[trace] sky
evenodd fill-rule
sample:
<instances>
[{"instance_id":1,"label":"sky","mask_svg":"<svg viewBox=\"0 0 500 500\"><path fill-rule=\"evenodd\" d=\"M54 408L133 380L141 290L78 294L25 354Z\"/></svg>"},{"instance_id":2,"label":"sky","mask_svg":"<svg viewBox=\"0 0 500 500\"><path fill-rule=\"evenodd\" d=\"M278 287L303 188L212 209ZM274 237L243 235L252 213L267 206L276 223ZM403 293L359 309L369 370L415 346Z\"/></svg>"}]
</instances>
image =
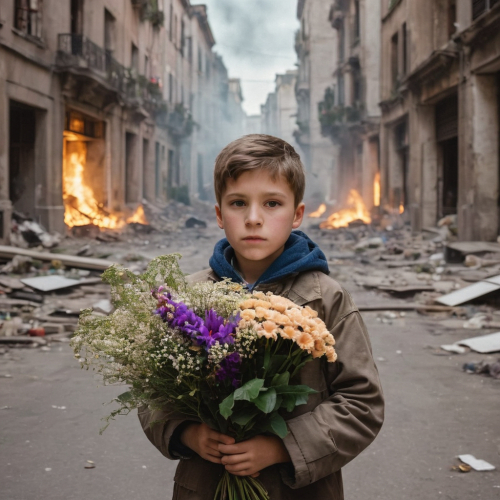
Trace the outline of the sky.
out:
<instances>
[{"instance_id":1,"label":"sky","mask_svg":"<svg viewBox=\"0 0 500 500\"><path fill-rule=\"evenodd\" d=\"M294 47L294 33L300 27L296 16L297 0L200 0L200 3L206 4L209 22L216 41L214 50L222 55L230 77L241 79L244 99L243 108L249 115L260 114L260 105L264 104L268 93L275 89L275 75L295 68L296 58Z\"/></svg>"}]
</instances>

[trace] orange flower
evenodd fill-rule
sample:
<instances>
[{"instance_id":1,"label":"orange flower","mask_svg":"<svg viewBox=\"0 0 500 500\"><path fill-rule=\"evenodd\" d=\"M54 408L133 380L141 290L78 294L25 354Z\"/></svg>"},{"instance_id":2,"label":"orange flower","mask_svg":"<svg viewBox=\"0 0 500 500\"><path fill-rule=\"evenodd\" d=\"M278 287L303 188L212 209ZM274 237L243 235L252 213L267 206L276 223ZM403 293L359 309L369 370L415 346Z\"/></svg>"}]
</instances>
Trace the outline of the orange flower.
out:
<instances>
[{"instance_id":1,"label":"orange flower","mask_svg":"<svg viewBox=\"0 0 500 500\"><path fill-rule=\"evenodd\" d=\"M261 307L265 309L271 309L271 303L265 300L256 300L254 306L254 308Z\"/></svg>"},{"instance_id":2,"label":"orange flower","mask_svg":"<svg viewBox=\"0 0 500 500\"><path fill-rule=\"evenodd\" d=\"M314 340L310 334L306 332L302 332L296 337L296 342L302 350L309 351L314 348Z\"/></svg>"},{"instance_id":3,"label":"orange flower","mask_svg":"<svg viewBox=\"0 0 500 500\"><path fill-rule=\"evenodd\" d=\"M273 338L275 341L277 338L277 324L272 321L265 321L260 325L261 327L259 330L259 336L263 336L267 338Z\"/></svg>"},{"instance_id":4,"label":"orange flower","mask_svg":"<svg viewBox=\"0 0 500 500\"><path fill-rule=\"evenodd\" d=\"M240 309L244 310L245 309L254 309L255 307L256 300L251 298L244 301L239 305Z\"/></svg>"},{"instance_id":5,"label":"orange flower","mask_svg":"<svg viewBox=\"0 0 500 500\"><path fill-rule=\"evenodd\" d=\"M330 346L327 346L325 350L326 350L327 361L330 362L335 362L337 359L337 355L334 348Z\"/></svg>"},{"instance_id":6,"label":"orange flower","mask_svg":"<svg viewBox=\"0 0 500 500\"><path fill-rule=\"evenodd\" d=\"M241 319L249 321L255 319L256 315L256 314L255 310L251 309L244 309L240 314Z\"/></svg>"},{"instance_id":7,"label":"orange flower","mask_svg":"<svg viewBox=\"0 0 500 500\"><path fill-rule=\"evenodd\" d=\"M310 307L309 306L305 306L302 312L305 317L311 318L315 318L318 316L318 312L314 310Z\"/></svg>"},{"instance_id":8,"label":"orange flower","mask_svg":"<svg viewBox=\"0 0 500 500\"><path fill-rule=\"evenodd\" d=\"M297 306L291 301L290 300L280 296L274 295L273 295L269 297L269 299L273 308L278 311L282 313L286 311L286 309Z\"/></svg>"},{"instance_id":9,"label":"orange flower","mask_svg":"<svg viewBox=\"0 0 500 500\"><path fill-rule=\"evenodd\" d=\"M295 330L292 326L285 326L280 332L280 333L283 338L293 340L296 336L298 332L299 331Z\"/></svg>"}]
</instances>

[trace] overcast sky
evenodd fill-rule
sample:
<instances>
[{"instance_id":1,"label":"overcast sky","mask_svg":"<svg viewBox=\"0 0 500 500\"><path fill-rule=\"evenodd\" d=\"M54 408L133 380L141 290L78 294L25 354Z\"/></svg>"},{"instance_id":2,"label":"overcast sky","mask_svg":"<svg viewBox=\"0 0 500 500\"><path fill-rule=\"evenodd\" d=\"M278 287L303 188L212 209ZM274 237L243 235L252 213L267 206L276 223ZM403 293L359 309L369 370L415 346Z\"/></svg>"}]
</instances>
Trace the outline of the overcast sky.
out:
<instances>
[{"instance_id":1,"label":"overcast sky","mask_svg":"<svg viewBox=\"0 0 500 500\"><path fill-rule=\"evenodd\" d=\"M295 69L296 55L294 49L294 34L299 25L296 15L297 0L199 0L207 5L209 21L216 41L214 50L222 55L230 76L241 78L244 98L243 107L248 114L260 114L260 105L264 103L268 93L274 90L275 73L283 73L288 69Z\"/></svg>"}]
</instances>

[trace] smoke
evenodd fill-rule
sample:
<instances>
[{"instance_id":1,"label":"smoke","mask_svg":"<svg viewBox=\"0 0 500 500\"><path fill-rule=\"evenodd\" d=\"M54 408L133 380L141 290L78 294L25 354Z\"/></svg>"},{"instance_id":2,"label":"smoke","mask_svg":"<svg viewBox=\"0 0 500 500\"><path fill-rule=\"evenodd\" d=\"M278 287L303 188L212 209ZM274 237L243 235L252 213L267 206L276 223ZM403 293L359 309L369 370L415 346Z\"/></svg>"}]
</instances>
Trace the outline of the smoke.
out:
<instances>
[{"instance_id":1,"label":"smoke","mask_svg":"<svg viewBox=\"0 0 500 500\"><path fill-rule=\"evenodd\" d=\"M297 0L204 0L207 7L209 20L216 42L215 50L222 55L231 77L241 78L244 98L244 108L248 114L260 114L260 104L264 103L268 93L274 90L275 74L284 72L295 67L296 56L294 50L294 33L299 26L296 16Z\"/></svg>"}]
</instances>

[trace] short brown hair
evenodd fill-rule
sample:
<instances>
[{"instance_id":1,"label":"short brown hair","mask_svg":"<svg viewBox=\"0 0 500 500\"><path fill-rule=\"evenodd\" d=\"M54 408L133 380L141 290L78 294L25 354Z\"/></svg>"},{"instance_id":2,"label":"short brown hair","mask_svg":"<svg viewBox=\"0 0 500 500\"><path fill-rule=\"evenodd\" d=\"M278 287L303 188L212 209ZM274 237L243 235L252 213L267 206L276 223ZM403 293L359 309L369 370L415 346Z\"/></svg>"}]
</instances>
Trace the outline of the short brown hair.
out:
<instances>
[{"instance_id":1,"label":"short brown hair","mask_svg":"<svg viewBox=\"0 0 500 500\"><path fill-rule=\"evenodd\" d=\"M274 180L281 174L286 180L293 191L296 206L303 200L305 186L305 179L304 168L300 158L292 146L282 139L273 136L261 134L251 134L242 137L232 142L225 147L216 158L214 172L214 186L217 202L221 205L221 198L229 178L236 180L243 172L261 169L266 169Z\"/></svg>"}]
</instances>

